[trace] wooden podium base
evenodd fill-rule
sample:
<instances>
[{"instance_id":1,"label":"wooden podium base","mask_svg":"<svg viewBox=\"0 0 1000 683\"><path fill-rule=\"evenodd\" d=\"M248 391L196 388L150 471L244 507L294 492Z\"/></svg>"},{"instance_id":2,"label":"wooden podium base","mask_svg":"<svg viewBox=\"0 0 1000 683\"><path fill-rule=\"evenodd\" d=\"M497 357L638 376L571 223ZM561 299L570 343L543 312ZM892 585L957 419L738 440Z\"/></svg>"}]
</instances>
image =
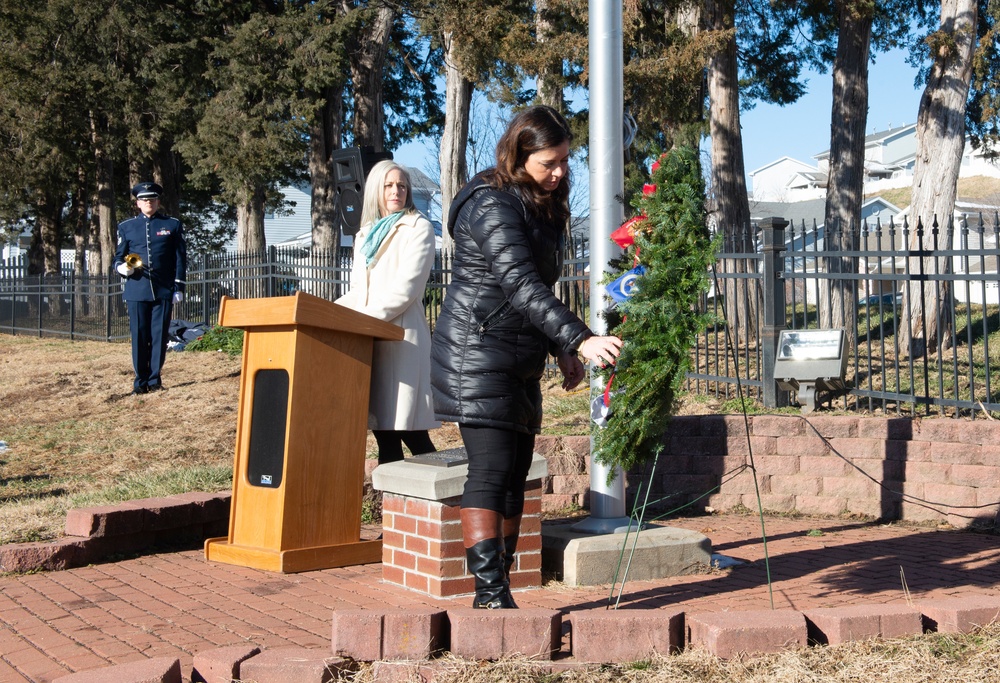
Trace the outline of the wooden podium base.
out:
<instances>
[{"instance_id":1,"label":"wooden podium base","mask_svg":"<svg viewBox=\"0 0 1000 683\"><path fill-rule=\"evenodd\" d=\"M382 540L363 540L351 543L278 551L230 544L227 537L206 539L204 550L207 560L284 573L292 573L380 562L382 561Z\"/></svg>"}]
</instances>

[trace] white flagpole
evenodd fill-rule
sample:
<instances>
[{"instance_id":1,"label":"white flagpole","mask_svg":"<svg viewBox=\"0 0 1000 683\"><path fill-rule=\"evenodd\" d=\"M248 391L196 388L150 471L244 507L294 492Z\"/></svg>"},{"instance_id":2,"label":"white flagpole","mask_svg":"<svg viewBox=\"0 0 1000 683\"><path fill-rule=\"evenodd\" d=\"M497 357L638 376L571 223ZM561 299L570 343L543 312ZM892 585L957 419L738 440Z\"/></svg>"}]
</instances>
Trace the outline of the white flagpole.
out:
<instances>
[{"instance_id":1,"label":"white flagpole","mask_svg":"<svg viewBox=\"0 0 1000 683\"><path fill-rule=\"evenodd\" d=\"M607 334L607 325L601 316L606 304L601 280L611 258L613 245L609 235L624 221L624 210L619 198L624 191L623 120L623 59L622 4L619 0L589 0L590 123L589 144L590 213L590 327L596 334ZM624 475L618 467L614 479L608 484L609 468L594 461L592 456L591 469L590 517L574 525L575 530L593 533L610 533L629 523L625 512ZM602 395L604 388L600 375L591 372L591 396ZM592 436L591 451L594 455Z\"/></svg>"}]
</instances>

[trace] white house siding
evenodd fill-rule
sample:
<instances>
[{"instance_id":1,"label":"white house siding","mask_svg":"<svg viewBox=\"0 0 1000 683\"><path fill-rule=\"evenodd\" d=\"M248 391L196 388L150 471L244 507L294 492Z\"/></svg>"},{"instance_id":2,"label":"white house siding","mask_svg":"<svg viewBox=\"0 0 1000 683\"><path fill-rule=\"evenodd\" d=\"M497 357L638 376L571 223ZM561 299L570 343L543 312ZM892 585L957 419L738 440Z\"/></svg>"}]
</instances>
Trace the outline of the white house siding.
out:
<instances>
[{"instance_id":1,"label":"white house siding","mask_svg":"<svg viewBox=\"0 0 1000 683\"><path fill-rule=\"evenodd\" d=\"M791 177L800 172L816 172L818 168L786 156L750 172L753 201L789 201L788 192L788 184Z\"/></svg>"},{"instance_id":2,"label":"white house siding","mask_svg":"<svg viewBox=\"0 0 1000 683\"><path fill-rule=\"evenodd\" d=\"M290 215L272 216L265 217L264 224L265 237L268 247L296 238L304 233L311 232L311 189L309 185L297 187L286 186L280 189L287 202L294 202L295 206L289 208Z\"/></svg>"},{"instance_id":3,"label":"white house siding","mask_svg":"<svg viewBox=\"0 0 1000 683\"><path fill-rule=\"evenodd\" d=\"M866 158L886 164L891 164L902 158L913 156L916 152L916 124L907 126L887 132L882 136L873 141L866 148Z\"/></svg>"}]
</instances>

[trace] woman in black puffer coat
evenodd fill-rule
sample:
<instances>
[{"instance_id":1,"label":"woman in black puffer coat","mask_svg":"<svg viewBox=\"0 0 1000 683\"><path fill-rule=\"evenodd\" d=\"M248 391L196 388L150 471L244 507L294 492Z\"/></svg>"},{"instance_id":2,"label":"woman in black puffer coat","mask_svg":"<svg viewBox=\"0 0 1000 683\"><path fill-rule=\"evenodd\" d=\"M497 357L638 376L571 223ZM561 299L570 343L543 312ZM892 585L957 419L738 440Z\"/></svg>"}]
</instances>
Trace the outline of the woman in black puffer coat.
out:
<instances>
[{"instance_id":1,"label":"woman in black puffer coat","mask_svg":"<svg viewBox=\"0 0 1000 683\"><path fill-rule=\"evenodd\" d=\"M570 129L560 114L550 107L536 105L515 116L496 147L497 165L476 177L460 191L450 207L448 229L455 243L452 277L432 339L432 382L437 419L458 423L469 459L469 473L462 499L461 519L468 566L477 583L473 607L495 608L516 607L509 591L509 573L514 559L524 501L524 487L542 417L541 379L548 353L554 355L563 374L565 390L575 387L586 375L578 353L591 362L613 363L622 345L618 338L597 336L551 291L560 274L564 230L568 219Z\"/></svg>"}]
</instances>

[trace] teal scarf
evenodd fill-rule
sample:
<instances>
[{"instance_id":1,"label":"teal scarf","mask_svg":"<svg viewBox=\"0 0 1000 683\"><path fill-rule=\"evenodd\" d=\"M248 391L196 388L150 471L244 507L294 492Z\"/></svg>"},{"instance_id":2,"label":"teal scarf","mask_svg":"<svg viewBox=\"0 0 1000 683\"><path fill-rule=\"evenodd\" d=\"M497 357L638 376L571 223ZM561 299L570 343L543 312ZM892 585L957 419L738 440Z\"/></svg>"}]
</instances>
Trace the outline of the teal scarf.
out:
<instances>
[{"instance_id":1,"label":"teal scarf","mask_svg":"<svg viewBox=\"0 0 1000 683\"><path fill-rule=\"evenodd\" d=\"M384 217L377 221L366 236L361 248L363 254L366 260L366 266L370 267L374 258L391 227L404 215L402 211Z\"/></svg>"}]
</instances>

